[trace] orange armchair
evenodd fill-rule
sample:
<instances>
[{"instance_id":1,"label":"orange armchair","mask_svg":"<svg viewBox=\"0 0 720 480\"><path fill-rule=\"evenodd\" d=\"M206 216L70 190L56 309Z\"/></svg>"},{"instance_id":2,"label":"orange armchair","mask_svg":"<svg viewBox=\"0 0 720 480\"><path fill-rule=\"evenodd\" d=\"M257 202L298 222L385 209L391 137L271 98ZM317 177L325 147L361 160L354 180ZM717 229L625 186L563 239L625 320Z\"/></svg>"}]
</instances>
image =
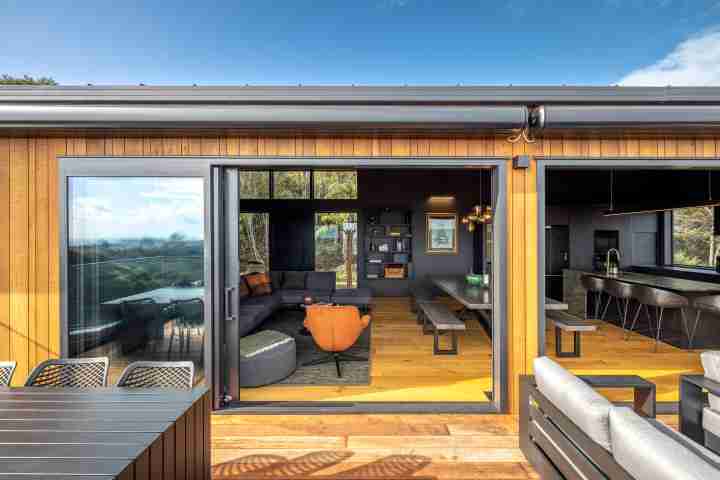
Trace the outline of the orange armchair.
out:
<instances>
[{"instance_id":1,"label":"orange armchair","mask_svg":"<svg viewBox=\"0 0 720 480\"><path fill-rule=\"evenodd\" d=\"M334 361L336 365L338 377L342 377L340 361L367 361L367 358L351 355L344 352L353 346L370 322L370 315L361 316L358 308L354 306L311 305L306 308L306 318L303 325L311 332L313 339L318 347L329 354L323 357L305 364L306 366L322 364Z\"/></svg>"}]
</instances>

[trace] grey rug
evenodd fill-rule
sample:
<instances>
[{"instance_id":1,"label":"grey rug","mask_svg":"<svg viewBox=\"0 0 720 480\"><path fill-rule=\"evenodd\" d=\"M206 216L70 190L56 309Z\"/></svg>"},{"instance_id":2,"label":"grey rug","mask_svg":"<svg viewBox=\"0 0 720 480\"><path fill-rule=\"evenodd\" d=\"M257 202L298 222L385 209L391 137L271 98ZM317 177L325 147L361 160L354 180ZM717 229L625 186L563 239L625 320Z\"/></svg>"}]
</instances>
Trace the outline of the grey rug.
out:
<instances>
[{"instance_id":1,"label":"grey rug","mask_svg":"<svg viewBox=\"0 0 720 480\"><path fill-rule=\"evenodd\" d=\"M341 362L342 377L338 378L334 361L320 365L308 366L303 366L312 360L326 356L326 352L319 350L315 344L311 335L301 335L300 333L306 312L299 310L281 310L263 324L262 329L275 330L287 334L295 339L297 352L297 370L290 376L276 384L297 385L368 385L370 381L370 361L362 362ZM371 332L371 327L367 327L355 345L348 350L347 354L370 358Z\"/></svg>"}]
</instances>

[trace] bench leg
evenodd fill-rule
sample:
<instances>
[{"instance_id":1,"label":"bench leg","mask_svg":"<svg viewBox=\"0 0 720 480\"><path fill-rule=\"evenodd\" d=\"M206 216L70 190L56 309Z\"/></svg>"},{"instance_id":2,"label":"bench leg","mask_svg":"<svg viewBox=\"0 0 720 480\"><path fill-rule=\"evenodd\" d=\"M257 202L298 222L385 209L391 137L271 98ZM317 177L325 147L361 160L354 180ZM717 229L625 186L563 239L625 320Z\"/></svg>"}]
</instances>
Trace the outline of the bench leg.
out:
<instances>
[{"instance_id":1,"label":"bench leg","mask_svg":"<svg viewBox=\"0 0 720 480\"><path fill-rule=\"evenodd\" d=\"M573 332L573 350L569 352L562 351L562 330L556 326L555 329L555 338L556 344L555 353L558 358L575 358L581 356L581 340L580 336L581 332Z\"/></svg>"},{"instance_id":2,"label":"bench leg","mask_svg":"<svg viewBox=\"0 0 720 480\"><path fill-rule=\"evenodd\" d=\"M432 325L431 325L427 316L421 311L423 310L419 310L419 315L422 319L422 330L424 335L434 334L436 331Z\"/></svg>"},{"instance_id":3,"label":"bench leg","mask_svg":"<svg viewBox=\"0 0 720 480\"><path fill-rule=\"evenodd\" d=\"M434 336L434 344L433 353L436 355L457 355L458 351L458 344L457 335L455 330L450 330L452 346L450 349L441 349L439 343L439 337L441 332L437 329L435 329Z\"/></svg>"}]
</instances>

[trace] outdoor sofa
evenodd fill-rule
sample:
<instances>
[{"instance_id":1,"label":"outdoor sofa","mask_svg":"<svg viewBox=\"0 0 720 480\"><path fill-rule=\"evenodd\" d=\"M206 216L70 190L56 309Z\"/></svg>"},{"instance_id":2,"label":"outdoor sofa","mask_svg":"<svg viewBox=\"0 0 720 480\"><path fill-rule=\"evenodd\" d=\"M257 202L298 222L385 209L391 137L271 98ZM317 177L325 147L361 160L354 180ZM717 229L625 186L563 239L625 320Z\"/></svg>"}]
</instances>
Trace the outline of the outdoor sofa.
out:
<instances>
[{"instance_id":1,"label":"outdoor sofa","mask_svg":"<svg viewBox=\"0 0 720 480\"><path fill-rule=\"evenodd\" d=\"M629 408L615 406L598 393L579 377L575 376L547 357L541 357L534 361L534 376L521 376L520 409L520 446L526 457L543 479L566 479L679 480L720 478L720 457L704 447L649 416L647 411L639 412Z\"/></svg>"}]
</instances>

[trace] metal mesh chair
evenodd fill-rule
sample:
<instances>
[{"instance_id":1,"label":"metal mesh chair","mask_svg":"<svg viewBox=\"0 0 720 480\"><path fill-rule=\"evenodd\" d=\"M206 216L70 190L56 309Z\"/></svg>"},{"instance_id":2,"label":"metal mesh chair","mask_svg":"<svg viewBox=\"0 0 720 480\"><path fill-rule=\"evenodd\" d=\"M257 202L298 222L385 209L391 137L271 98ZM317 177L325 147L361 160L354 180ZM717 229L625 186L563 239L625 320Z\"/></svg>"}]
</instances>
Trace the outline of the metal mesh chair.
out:
<instances>
[{"instance_id":1,"label":"metal mesh chair","mask_svg":"<svg viewBox=\"0 0 720 480\"><path fill-rule=\"evenodd\" d=\"M94 388L106 386L109 361L107 357L98 357L96 358L53 359L42 362L33 370L26 381L25 386L32 387L59 387L82 388Z\"/></svg>"},{"instance_id":2,"label":"metal mesh chair","mask_svg":"<svg viewBox=\"0 0 720 480\"><path fill-rule=\"evenodd\" d=\"M12 361L5 361L0 363L0 386L9 386L11 382L16 366L16 362Z\"/></svg>"},{"instance_id":3,"label":"metal mesh chair","mask_svg":"<svg viewBox=\"0 0 720 480\"><path fill-rule=\"evenodd\" d=\"M191 361L169 362L137 361L132 363L124 370L117 383L117 387L136 388L162 388L185 389L192 389L194 377L194 365Z\"/></svg>"}]
</instances>

